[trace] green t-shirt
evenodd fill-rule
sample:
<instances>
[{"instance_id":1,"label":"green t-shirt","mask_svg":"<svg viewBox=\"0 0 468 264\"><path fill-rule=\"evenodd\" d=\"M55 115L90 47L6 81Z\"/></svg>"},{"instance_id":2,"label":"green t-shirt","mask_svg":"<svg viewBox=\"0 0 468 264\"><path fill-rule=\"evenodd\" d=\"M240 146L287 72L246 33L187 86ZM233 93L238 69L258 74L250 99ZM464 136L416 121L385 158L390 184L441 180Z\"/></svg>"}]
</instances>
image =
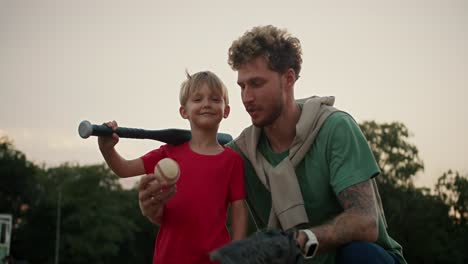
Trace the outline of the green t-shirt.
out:
<instances>
[{"instance_id":1,"label":"green t-shirt","mask_svg":"<svg viewBox=\"0 0 468 264\"><path fill-rule=\"evenodd\" d=\"M312 146L303 159L296 168L296 173L301 190L310 226L315 226L323 224L343 211L337 197L343 189L377 176L380 172L367 141L353 118L345 112L335 112L330 115L321 128ZM244 155L247 197L255 222L260 229L266 228L271 207L271 196L257 176L251 164ZM388 235L381 216L379 222L379 235L377 243L385 249L397 255L402 263L406 263L402 256L401 246ZM276 153L270 148L267 138L262 134L258 144L259 151L274 167L289 155L288 151ZM335 252L317 256L305 263L335 263ZM232 141L229 146L239 152L238 148Z\"/></svg>"}]
</instances>

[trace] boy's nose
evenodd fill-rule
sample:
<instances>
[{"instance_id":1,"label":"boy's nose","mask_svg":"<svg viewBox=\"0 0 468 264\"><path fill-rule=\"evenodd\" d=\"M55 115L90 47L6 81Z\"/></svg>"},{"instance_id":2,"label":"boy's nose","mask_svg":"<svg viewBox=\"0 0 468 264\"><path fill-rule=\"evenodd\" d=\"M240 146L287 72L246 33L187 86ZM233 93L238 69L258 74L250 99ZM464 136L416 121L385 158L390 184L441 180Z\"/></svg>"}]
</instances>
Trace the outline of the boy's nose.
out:
<instances>
[{"instance_id":1,"label":"boy's nose","mask_svg":"<svg viewBox=\"0 0 468 264\"><path fill-rule=\"evenodd\" d=\"M210 100L206 99L205 98L202 102L202 106L205 108L212 106L211 105L211 104Z\"/></svg>"}]
</instances>

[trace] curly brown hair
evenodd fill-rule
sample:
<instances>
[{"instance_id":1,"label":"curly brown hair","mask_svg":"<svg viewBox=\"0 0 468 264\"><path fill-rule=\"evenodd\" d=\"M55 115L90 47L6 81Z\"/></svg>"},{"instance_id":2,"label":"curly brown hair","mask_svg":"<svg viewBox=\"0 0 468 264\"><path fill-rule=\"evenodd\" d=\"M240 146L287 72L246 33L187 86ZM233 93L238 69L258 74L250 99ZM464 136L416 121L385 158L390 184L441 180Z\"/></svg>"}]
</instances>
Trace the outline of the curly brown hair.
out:
<instances>
[{"instance_id":1,"label":"curly brown hair","mask_svg":"<svg viewBox=\"0 0 468 264\"><path fill-rule=\"evenodd\" d=\"M296 75L296 79L299 78L299 74L301 69L302 59L302 51L300 42L298 38L294 37L285 29L279 29L271 25L265 26L258 26L246 32L238 39L234 41L229 49L228 56L228 62L233 70L237 70L244 64L260 56L264 56L267 61L269 68L274 71L281 73L286 72L290 67L294 70Z\"/></svg>"}]
</instances>

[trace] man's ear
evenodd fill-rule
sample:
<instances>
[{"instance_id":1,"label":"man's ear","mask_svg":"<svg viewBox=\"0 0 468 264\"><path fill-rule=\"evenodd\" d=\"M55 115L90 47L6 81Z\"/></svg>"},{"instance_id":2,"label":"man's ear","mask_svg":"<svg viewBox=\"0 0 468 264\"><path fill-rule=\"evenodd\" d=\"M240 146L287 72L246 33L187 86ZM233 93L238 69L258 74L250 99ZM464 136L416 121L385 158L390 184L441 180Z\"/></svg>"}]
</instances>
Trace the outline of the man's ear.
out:
<instances>
[{"instance_id":1,"label":"man's ear","mask_svg":"<svg viewBox=\"0 0 468 264\"><path fill-rule=\"evenodd\" d=\"M180 114L183 119L188 119L188 115L184 106L180 106L179 111Z\"/></svg>"},{"instance_id":2,"label":"man's ear","mask_svg":"<svg viewBox=\"0 0 468 264\"><path fill-rule=\"evenodd\" d=\"M229 105L225 105L223 117L226 118L229 116L230 111L230 107Z\"/></svg>"},{"instance_id":3,"label":"man's ear","mask_svg":"<svg viewBox=\"0 0 468 264\"><path fill-rule=\"evenodd\" d=\"M291 68L290 68L285 72L284 76L286 81L286 85L289 87L295 86L294 85L296 80L297 80L295 71Z\"/></svg>"}]
</instances>

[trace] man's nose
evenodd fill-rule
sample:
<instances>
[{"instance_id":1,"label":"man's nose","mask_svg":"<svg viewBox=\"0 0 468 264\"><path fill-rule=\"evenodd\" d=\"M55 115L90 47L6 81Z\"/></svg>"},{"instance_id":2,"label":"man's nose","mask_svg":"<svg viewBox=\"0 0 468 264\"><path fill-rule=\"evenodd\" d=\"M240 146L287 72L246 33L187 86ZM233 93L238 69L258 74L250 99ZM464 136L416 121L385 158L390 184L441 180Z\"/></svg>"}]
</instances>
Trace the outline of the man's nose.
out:
<instances>
[{"instance_id":1,"label":"man's nose","mask_svg":"<svg viewBox=\"0 0 468 264\"><path fill-rule=\"evenodd\" d=\"M251 89L247 87L245 87L242 91L242 100L244 103L248 103L254 101L254 97L253 93Z\"/></svg>"}]
</instances>

